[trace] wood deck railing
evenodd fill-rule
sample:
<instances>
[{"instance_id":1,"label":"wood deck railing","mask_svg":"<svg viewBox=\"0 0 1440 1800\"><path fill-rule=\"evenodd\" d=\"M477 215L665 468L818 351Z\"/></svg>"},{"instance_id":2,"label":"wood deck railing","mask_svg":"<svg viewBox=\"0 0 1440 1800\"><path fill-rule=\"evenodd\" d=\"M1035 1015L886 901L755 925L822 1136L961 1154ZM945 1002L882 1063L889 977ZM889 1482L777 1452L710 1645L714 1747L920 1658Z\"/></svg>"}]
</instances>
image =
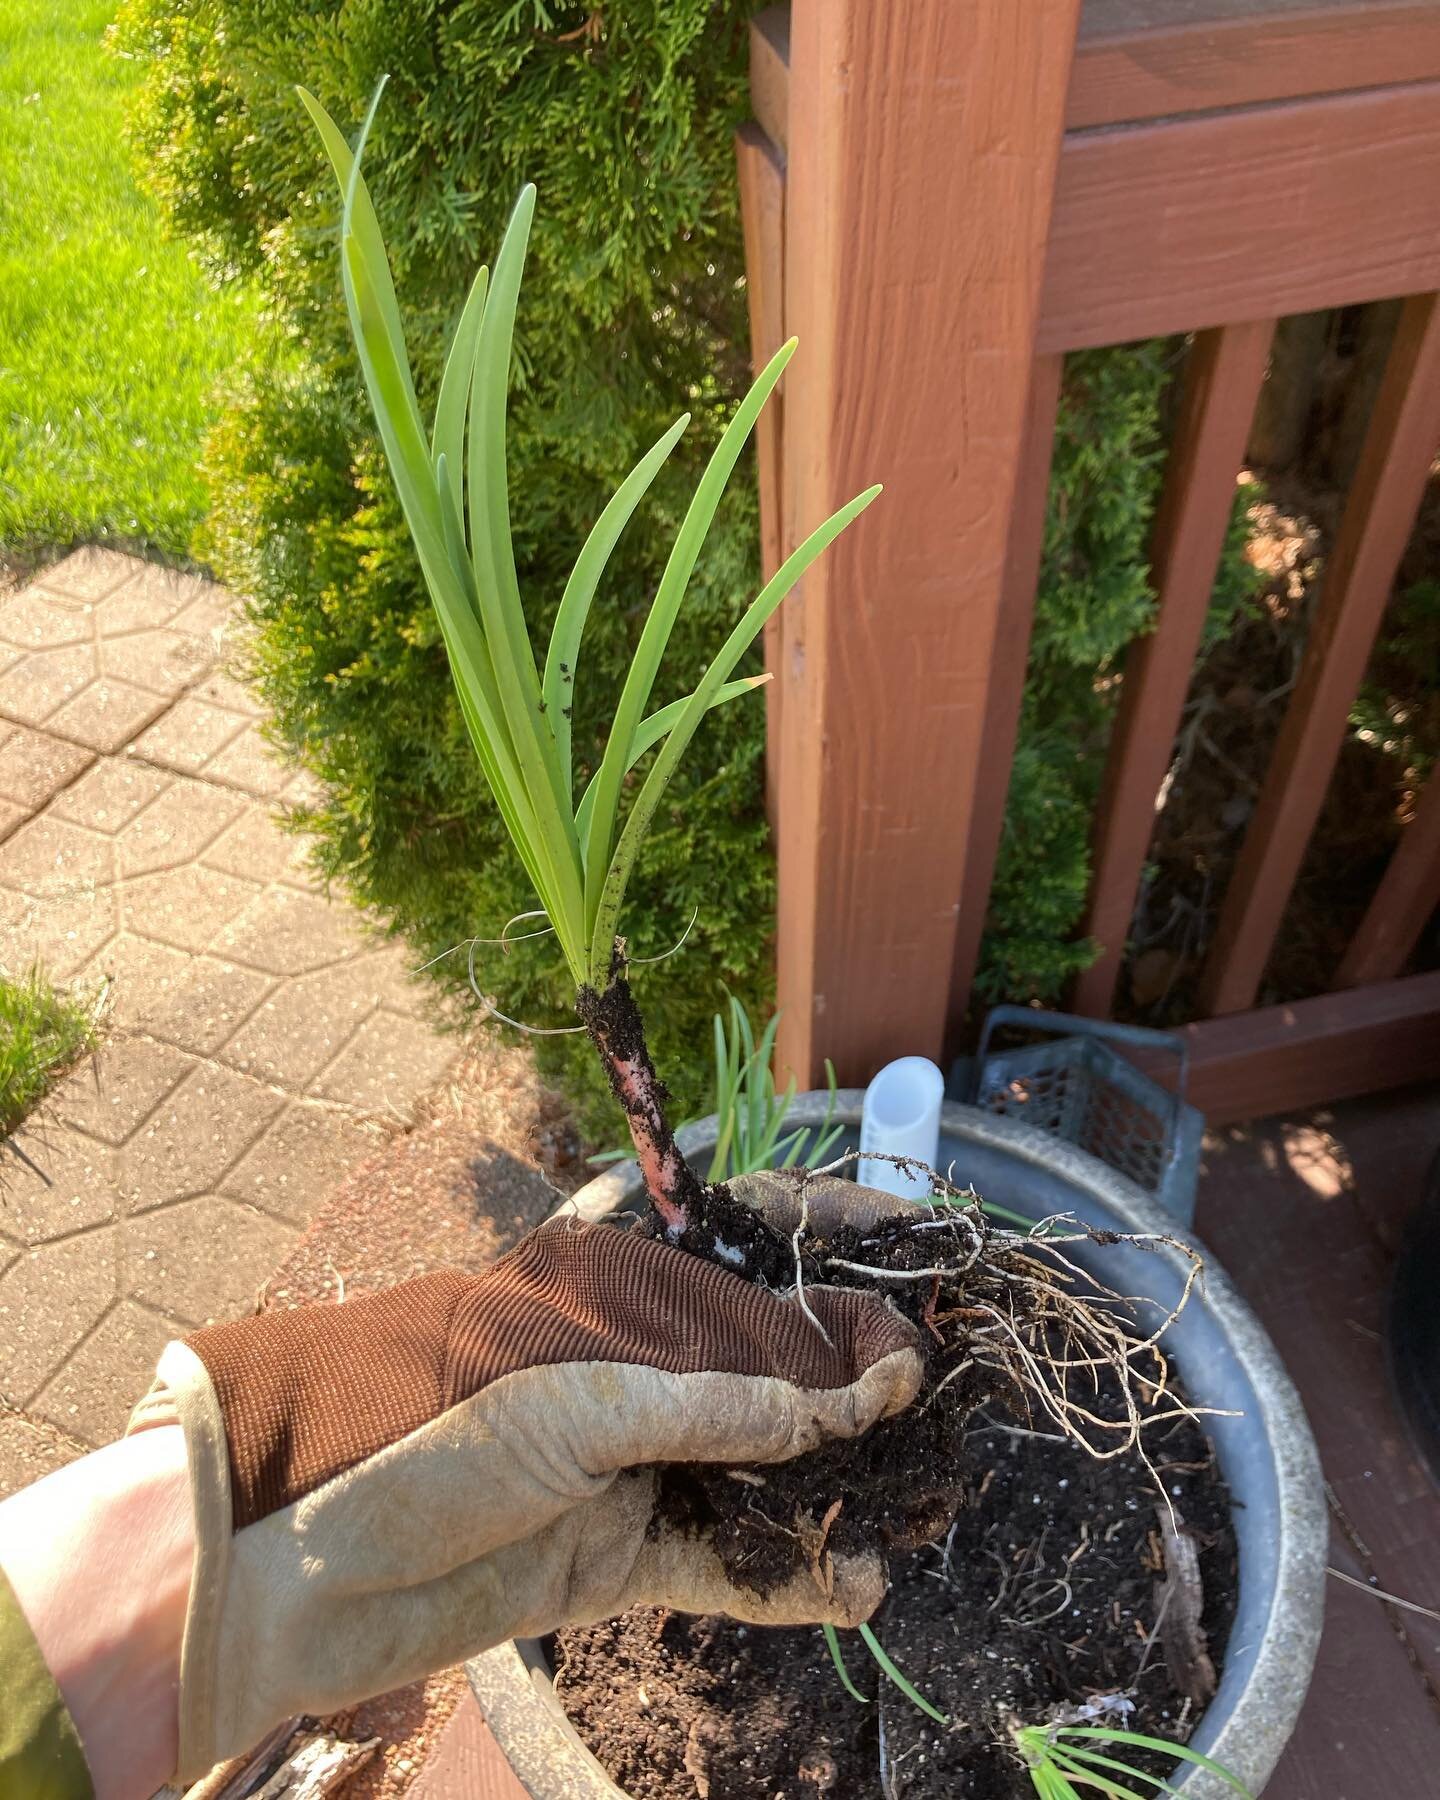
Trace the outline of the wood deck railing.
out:
<instances>
[{"instance_id":1,"label":"wood deck railing","mask_svg":"<svg viewBox=\"0 0 1440 1800\"><path fill-rule=\"evenodd\" d=\"M1095 1016L1108 1013L1275 324L1285 314L1404 296L1405 303L1296 684L1209 952L1194 1039L1198 1099L1217 1119L1326 1099L1440 1071L1440 977L1401 974L1440 894L1440 794L1425 794L1327 997L1253 1011L1440 437L1440 0L1171 0L1158 27L1128 0L797 0L759 15L751 32L754 119L737 138L756 360L794 332L802 341L784 406L759 443L763 551L768 569L819 518L872 478L887 482L886 498L809 576L770 637L769 795L779 849L780 1060L809 1083L827 1054L850 1082L902 1050L944 1054L965 1020L998 845L1024 681L1064 353L1168 333L1194 333L1153 539L1156 628L1131 648L1095 826L1094 874L1085 927L1104 947L1071 1002ZM1271 198L1279 195L1286 225L1281 253Z\"/></svg>"}]
</instances>

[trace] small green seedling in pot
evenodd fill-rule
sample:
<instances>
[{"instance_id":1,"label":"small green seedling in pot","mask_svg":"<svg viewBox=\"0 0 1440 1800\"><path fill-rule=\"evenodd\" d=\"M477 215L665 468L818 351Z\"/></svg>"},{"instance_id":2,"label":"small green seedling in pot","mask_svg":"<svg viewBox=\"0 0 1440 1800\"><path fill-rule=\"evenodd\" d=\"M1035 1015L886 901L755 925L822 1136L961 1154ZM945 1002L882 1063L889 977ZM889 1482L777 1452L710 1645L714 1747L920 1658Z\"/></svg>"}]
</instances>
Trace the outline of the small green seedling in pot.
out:
<instances>
[{"instance_id":1,"label":"small green seedling in pot","mask_svg":"<svg viewBox=\"0 0 1440 1800\"><path fill-rule=\"evenodd\" d=\"M681 524L620 692L609 697L610 731L598 769L577 801L570 721L589 609L621 532L689 422L683 414L637 464L596 520L564 591L543 661L537 661L520 596L510 528L506 464L506 415L512 336L536 190L521 190L491 275L481 268L465 302L448 355L432 421L422 419L382 233L359 165L380 92L372 103L355 153L320 102L302 88L299 93L323 141L342 195L342 276L352 331L383 446L443 635L466 726L491 791L577 988L577 1009L623 1106L652 1204L672 1241L700 1226L708 1191L678 1151L624 972L621 911L636 858L667 787L709 709L742 697L765 678L734 677L741 659L804 571L881 490L875 486L856 496L804 539L738 619L692 693L651 709L661 662L724 488L760 412L796 348L792 339L771 359L737 409L708 462ZM657 752L626 809L621 809L629 772L651 750Z\"/></svg>"},{"instance_id":2,"label":"small green seedling in pot","mask_svg":"<svg viewBox=\"0 0 1440 1800\"><path fill-rule=\"evenodd\" d=\"M1048 1725L1014 1725L1010 1735L1028 1773L1038 1800L1085 1800L1090 1793L1106 1796L1108 1800L1146 1800L1146 1794L1127 1783L1142 1782L1150 1793L1179 1793L1169 1781L1122 1760L1125 1748L1154 1751L1205 1769L1226 1782L1244 1800L1255 1800L1243 1783L1220 1763L1184 1745L1117 1727L1055 1723ZM899 1669L868 1625L858 1627L863 1642L883 1674L909 1702L943 1728L951 1722ZM871 1703L854 1682L847 1668L836 1629L828 1624L821 1628L839 1679L848 1693L863 1705Z\"/></svg>"},{"instance_id":3,"label":"small green seedling in pot","mask_svg":"<svg viewBox=\"0 0 1440 1800\"><path fill-rule=\"evenodd\" d=\"M1181 1744L1115 1727L1056 1724L1015 1727L1011 1734L1028 1771L1038 1800L1083 1800L1091 1793L1107 1796L1109 1800L1146 1800L1145 1793L1128 1783L1142 1782L1150 1793L1179 1793L1169 1781L1134 1767L1122 1758L1125 1748L1152 1750L1204 1769L1220 1778L1244 1800L1255 1800L1250 1791L1222 1764Z\"/></svg>"}]
</instances>

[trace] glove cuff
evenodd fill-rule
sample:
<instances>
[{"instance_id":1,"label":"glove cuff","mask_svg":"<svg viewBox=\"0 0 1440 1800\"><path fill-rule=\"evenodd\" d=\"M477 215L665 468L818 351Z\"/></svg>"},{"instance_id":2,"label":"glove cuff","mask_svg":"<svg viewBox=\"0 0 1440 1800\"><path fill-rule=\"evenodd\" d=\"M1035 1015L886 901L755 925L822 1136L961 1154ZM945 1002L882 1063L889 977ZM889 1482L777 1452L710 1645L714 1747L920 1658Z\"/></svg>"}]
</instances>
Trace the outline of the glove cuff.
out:
<instances>
[{"instance_id":1,"label":"glove cuff","mask_svg":"<svg viewBox=\"0 0 1440 1800\"><path fill-rule=\"evenodd\" d=\"M223 1413L210 1376L199 1356L183 1342L171 1341L162 1352L153 1385L131 1414L125 1436L159 1426L179 1424L184 1434L194 1526L195 1552L182 1646L178 1697L178 1756L174 1782L185 1786L203 1776L219 1759L214 1730L220 1622L226 1594L233 1537L229 1457Z\"/></svg>"}]
</instances>

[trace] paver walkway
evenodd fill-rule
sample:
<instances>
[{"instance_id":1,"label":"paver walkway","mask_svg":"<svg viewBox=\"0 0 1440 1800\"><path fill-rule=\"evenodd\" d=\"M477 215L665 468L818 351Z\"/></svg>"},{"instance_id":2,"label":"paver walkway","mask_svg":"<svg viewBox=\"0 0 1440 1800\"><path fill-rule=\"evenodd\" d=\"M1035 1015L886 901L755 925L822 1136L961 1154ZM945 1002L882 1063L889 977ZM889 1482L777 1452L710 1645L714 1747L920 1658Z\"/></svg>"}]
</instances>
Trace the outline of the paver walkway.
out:
<instances>
[{"instance_id":1,"label":"paver walkway","mask_svg":"<svg viewBox=\"0 0 1440 1800\"><path fill-rule=\"evenodd\" d=\"M352 907L325 899L274 815L303 785L264 745L251 696L220 670L235 603L217 586L108 551L80 550L0 605L0 967L16 974L37 960L53 980L97 986L108 976L110 1031L98 1055L72 1074L8 1142L0 1169L0 1398L93 1445L117 1434L164 1341L212 1317L246 1311L324 1192L445 1075L459 1049L424 1022L398 946L377 947Z\"/></svg>"}]
</instances>

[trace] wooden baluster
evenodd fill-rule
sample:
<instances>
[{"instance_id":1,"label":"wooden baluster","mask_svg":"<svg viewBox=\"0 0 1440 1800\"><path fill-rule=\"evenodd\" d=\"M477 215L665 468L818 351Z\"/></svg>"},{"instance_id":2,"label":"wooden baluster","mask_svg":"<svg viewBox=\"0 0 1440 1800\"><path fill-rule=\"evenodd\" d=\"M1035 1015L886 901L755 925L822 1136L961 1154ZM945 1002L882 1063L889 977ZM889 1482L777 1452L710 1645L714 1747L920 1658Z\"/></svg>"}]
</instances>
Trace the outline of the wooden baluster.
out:
<instances>
[{"instance_id":1,"label":"wooden baluster","mask_svg":"<svg viewBox=\"0 0 1440 1800\"><path fill-rule=\"evenodd\" d=\"M1233 505L1236 482L1273 335L1273 321L1224 326L1197 335L1187 361L1181 403L1151 541L1151 573L1159 604L1154 629L1131 645L1126 656L1123 685L1093 830L1093 879L1083 931L1102 945L1100 959L1076 978L1072 1003L1076 1012L1102 1018L1110 1012L1140 878L1153 831L1157 796L1169 765Z\"/></svg>"},{"instance_id":2,"label":"wooden baluster","mask_svg":"<svg viewBox=\"0 0 1440 1800\"><path fill-rule=\"evenodd\" d=\"M791 21L786 214L786 325L801 341L787 380L785 530L791 542L869 481L885 481L888 492L812 571L785 609L777 942L781 1070L812 1086L827 1053L850 1083L901 1051L942 1052L959 906L980 786L1007 781L983 743L1055 174L1079 0L886 0L796 0Z\"/></svg>"},{"instance_id":3,"label":"wooden baluster","mask_svg":"<svg viewBox=\"0 0 1440 1800\"><path fill-rule=\"evenodd\" d=\"M1410 824L1406 827L1374 897L1337 970L1334 986L1345 989L1398 976L1440 899L1440 779L1432 773Z\"/></svg>"},{"instance_id":4,"label":"wooden baluster","mask_svg":"<svg viewBox=\"0 0 1440 1800\"><path fill-rule=\"evenodd\" d=\"M967 1014L1000 843L1025 684L1048 501L1049 477L1064 357L1053 353L1037 357L1032 369L1027 412L996 633L982 741L987 768L996 774L978 784L964 875L951 980L950 1038L957 1039Z\"/></svg>"},{"instance_id":5,"label":"wooden baluster","mask_svg":"<svg viewBox=\"0 0 1440 1800\"><path fill-rule=\"evenodd\" d=\"M1253 818L1232 874L1201 985L1201 1009L1214 1014L1237 1012L1253 1004L1344 737L1345 728L1440 439L1440 307L1434 294L1413 297L1405 303L1355 480L1335 543L1298 677Z\"/></svg>"}]
</instances>

